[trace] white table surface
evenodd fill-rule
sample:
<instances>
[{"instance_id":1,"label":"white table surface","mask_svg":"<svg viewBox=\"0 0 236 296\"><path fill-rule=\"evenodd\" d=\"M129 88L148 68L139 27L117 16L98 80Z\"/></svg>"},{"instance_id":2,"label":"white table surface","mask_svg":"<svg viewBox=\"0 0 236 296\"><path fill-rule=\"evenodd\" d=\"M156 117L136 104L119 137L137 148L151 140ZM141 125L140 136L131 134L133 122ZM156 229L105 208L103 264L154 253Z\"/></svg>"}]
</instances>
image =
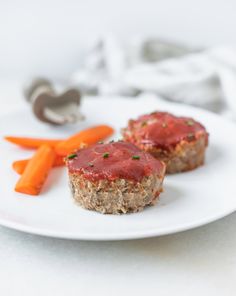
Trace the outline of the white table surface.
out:
<instances>
[{"instance_id":1,"label":"white table surface","mask_svg":"<svg viewBox=\"0 0 236 296\"><path fill-rule=\"evenodd\" d=\"M188 295L193 296L205 295L210 296L227 295L236 295L236 213L218 221L196 229L173 235L155 238L131 241L107 242L94 242L62 240L31 235L0 227L0 295L6 296L11 295L22 295L26 296L49 295L65 296L76 295L142 295L150 293L152 295ZM24 103L21 99L19 83L6 82L0 81L0 115L17 108Z\"/></svg>"}]
</instances>

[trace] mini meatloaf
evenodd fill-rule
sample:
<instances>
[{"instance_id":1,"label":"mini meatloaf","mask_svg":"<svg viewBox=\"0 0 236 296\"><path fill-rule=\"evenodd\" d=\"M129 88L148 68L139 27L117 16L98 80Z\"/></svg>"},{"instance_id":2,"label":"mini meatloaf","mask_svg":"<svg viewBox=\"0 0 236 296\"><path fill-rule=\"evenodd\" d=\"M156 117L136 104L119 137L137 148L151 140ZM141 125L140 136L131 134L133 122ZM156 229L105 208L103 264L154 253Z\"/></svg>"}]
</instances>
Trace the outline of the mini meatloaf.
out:
<instances>
[{"instance_id":1,"label":"mini meatloaf","mask_svg":"<svg viewBox=\"0 0 236 296\"><path fill-rule=\"evenodd\" d=\"M196 168L204 163L205 150L208 144L208 133L203 125L191 118L185 117L178 117L166 112L153 112L153 113L141 116L136 120L130 120L127 128L123 129L123 136L124 140L134 144L142 150L151 153L156 158L166 163L166 173L174 173L192 170Z\"/></svg>"},{"instance_id":2,"label":"mini meatloaf","mask_svg":"<svg viewBox=\"0 0 236 296\"><path fill-rule=\"evenodd\" d=\"M165 164L155 158L150 154L142 151L133 144L120 141L121 142L112 142L105 144L98 144L80 150L76 153L68 156L66 163L68 168L70 185L74 199L78 204L84 208L97 211L106 214L115 214L131 212L138 212L148 205L153 205L157 202L159 194L162 190L162 184L165 173Z\"/></svg>"}]
</instances>

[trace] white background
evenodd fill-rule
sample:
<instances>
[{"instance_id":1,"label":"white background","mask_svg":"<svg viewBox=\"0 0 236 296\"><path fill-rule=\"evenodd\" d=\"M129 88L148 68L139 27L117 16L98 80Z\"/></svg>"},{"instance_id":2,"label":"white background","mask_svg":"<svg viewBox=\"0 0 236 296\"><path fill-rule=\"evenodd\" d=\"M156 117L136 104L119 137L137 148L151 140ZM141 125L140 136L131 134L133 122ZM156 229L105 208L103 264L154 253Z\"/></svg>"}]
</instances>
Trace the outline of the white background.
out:
<instances>
[{"instance_id":1,"label":"white background","mask_svg":"<svg viewBox=\"0 0 236 296\"><path fill-rule=\"evenodd\" d=\"M195 45L206 46L220 44L236 44L236 36L235 32L236 24L236 0L230 0L63 0L37 0L0 0L0 77L26 77L31 74L37 75L44 74L60 77L65 77L78 67L81 53L101 35L112 32L119 38L124 39L146 36L169 38Z\"/></svg>"},{"instance_id":2,"label":"white background","mask_svg":"<svg viewBox=\"0 0 236 296\"><path fill-rule=\"evenodd\" d=\"M210 296L235 295L236 259L236 213L228 217L204 227L174 235L158 238L124 242L77 242L38 237L0 227L0 295L55 295L59 296L70 295L155 295L205 295ZM131 1L88 0L84 1L8 1L0 0L0 114L8 112L22 103L19 84L11 83L11 79L22 81L26 76L42 74L55 77L65 77L78 67L80 54L100 35L107 32L113 32L120 38L132 38L136 36L157 36L179 40L198 45L232 44L236 42L236 1L199 0ZM7 84L4 79L10 80Z\"/></svg>"}]
</instances>

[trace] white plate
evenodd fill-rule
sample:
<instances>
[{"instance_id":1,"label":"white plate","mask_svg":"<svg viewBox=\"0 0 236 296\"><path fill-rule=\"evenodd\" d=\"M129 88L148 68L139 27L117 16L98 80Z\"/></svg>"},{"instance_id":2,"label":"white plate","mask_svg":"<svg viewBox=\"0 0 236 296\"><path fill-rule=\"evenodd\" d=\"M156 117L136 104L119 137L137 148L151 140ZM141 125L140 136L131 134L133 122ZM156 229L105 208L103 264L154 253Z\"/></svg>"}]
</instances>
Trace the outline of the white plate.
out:
<instances>
[{"instance_id":1,"label":"white plate","mask_svg":"<svg viewBox=\"0 0 236 296\"><path fill-rule=\"evenodd\" d=\"M72 239L101 240L114 240L139 238L164 235L190 229L218 219L236 210L236 139L236 126L220 117L208 112L187 106L167 103L161 103L153 99L122 99L118 98L102 99L89 98L84 100L82 109L88 120L75 126L59 127L51 127L36 121L30 114L28 109L0 118L0 132L2 137L4 134L52 137L65 137L82 128L96 124L107 123L115 127L118 132L114 138L120 138L119 130L126 125L128 119L157 109L170 111L176 114L191 116L200 121L205 125L210 133L210 145L207 151L206 164L202 167L190 172L175 175L167 176L164 183L164 193L160 196L160 201L156 206L147 208L139 213L123 215L104 215L83 209L75 205L71 197L69 189L66 170L62 168L53 169L41 195L37 197L33 197L15 193L13 189L18 177L11 167L12 161L30 156L32 152L24 150L3 141L0 144L0 224L27 232L49 236Z\"/></svg>"}]
</instances>

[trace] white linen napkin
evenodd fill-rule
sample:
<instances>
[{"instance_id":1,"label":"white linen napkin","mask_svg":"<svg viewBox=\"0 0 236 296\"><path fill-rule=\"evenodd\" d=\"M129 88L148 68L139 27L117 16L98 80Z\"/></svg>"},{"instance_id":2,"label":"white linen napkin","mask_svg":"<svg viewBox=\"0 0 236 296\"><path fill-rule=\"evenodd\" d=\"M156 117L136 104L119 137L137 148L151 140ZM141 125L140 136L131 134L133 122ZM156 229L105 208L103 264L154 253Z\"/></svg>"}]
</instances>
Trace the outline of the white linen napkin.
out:
<instances>
[{"instance_id":1,"label":"white linen napkin","mask_svg":"<svg viewBox=\"0 0 236 296\"><path fill-rule=\"evenodd\" d=\"M85 93L91 93L101 95L136 95L140 93L147 92L155 93L165 99L195 105L221 113L236 120L236 48L229 46L223 46L207 49L190 48L186 46L159 40L141 40L133 42L123 43L120 42L112 36L106 36L97 43L88 53L84 60L84 64L80 68L72 77L71 82L78 87Z\"/></svg>"}]
</instances>

